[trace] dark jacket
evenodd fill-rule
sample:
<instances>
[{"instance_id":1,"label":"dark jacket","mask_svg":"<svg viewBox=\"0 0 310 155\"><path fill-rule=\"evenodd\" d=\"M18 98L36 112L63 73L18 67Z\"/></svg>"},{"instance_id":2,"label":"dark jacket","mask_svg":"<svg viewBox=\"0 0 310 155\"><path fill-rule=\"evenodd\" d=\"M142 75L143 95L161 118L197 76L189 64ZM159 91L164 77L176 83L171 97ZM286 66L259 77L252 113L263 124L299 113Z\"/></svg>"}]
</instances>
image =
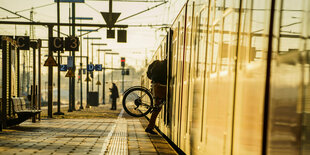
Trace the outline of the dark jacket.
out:
<instances>
[{"instance_id":1,"label":"dark jacket","mask_svg":"<svg viewBox=\"0 0 310 155\"><path fill-rule=\"evenodd\" d=\"M166 85L167 81L167 59L165 59L161 61L160 60L156 60L149 65L148 68L147 73L147 77L152 80L152 83L159 83L165 85Z\"/></svg>"},{"instance_id":2,"label":"dark jacket","mask_svg":"<svg viewBox=\"0 0 310 155\"><path fill-rule=\"evenodd\" d=\"M111 89L111 98L119 98L119 95L117 86L113 83L113 85Z\"/></svg>"}]
</instances>

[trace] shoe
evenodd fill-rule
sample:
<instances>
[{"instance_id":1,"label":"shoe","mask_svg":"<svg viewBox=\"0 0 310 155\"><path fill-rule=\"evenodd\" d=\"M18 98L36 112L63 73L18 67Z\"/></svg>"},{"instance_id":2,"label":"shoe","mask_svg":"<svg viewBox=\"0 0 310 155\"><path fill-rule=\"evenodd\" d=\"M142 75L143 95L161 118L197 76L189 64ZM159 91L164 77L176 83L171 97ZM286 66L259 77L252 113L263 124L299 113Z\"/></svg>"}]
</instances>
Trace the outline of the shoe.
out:
<instances>
[{"instance_id":1,"label":"shoe","mask_svg":"<svg viewBox=\"0 0 310 155\"><path fill-rule=\"evenodd\" d=\"M145 129L145 132L155 135L157 135L157 133L151 129L147 129L149 128Z\"/></svg>"}]
</instances>

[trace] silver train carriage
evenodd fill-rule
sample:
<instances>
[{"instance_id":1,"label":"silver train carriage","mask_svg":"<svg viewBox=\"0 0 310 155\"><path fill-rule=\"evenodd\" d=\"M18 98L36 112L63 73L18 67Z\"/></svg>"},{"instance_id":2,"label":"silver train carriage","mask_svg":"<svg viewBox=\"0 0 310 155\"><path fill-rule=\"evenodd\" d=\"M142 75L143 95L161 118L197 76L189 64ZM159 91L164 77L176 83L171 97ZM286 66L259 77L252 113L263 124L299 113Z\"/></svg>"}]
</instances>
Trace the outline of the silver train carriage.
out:
<instances>
[{"instance_id":1,"label":"silver train carriage","mask_svg":"<svg viewBox=\"0 0 310 155\"><path fill-rule=\"evenodd\" d=\"M310 80L309 60L310 41L309 37L310 31L310 1L306 0L207 0L188 0L173 23L168 33L153 56L153 60L168 58L168 80L167 103L162 110L156 123L160 130L177 146L186 154L233 154L237 155L260 154L310 154ZM150 83L145 74L141 78L142 85L149 87Z\"/></svg>"}]
</instances>

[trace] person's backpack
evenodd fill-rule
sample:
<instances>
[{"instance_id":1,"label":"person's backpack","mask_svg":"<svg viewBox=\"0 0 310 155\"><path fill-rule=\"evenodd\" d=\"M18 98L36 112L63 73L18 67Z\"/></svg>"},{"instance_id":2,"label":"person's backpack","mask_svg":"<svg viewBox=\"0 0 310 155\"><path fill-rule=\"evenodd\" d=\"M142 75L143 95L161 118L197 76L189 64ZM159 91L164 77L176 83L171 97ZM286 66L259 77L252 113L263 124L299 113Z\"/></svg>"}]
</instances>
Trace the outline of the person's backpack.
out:
<instances>
[{"instance_id":1,"label":"person's backpack","mask_svg":"<svg viewBox=\"0 0 310 155\"><path fill-rule=\"evenodd\" d=\"M167 82L167 61L166 59L161 61L160 60L156 60L151 63L148 67L147 73L147 77L153 81L151 82L163 84L165 85Z\"/></svg>"}]
</instances>

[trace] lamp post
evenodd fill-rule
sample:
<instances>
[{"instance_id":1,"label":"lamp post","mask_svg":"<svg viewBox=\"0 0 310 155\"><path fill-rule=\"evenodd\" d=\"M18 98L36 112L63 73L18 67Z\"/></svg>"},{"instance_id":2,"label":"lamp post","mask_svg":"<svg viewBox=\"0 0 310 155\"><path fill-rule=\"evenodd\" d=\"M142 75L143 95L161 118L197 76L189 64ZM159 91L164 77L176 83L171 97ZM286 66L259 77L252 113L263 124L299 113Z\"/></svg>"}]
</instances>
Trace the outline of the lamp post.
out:
<instances>
[{"instance_id":1,"label":"lamp post","mask_svg":"<svg viewBox=\"0 0 310 155\"><path fill-rule=\"evenodd\" d=\"M61 93L60 86L61 82L60 84L60 55L61 51L57 51L58 60L58 64L57 79L57 112L54 113L54 115L64 115L63 111L62 113L61 111L60 94ZM57 27L58 31L57 33L57 37L60 37L60 0L57 0Z\"/></svg>"},{"instance_id":2,"label":"lamp post","mask_svg":"<svg viewBox=\"0 0 310 155\"><path fill-rule=\"evenodd\" d=\"M81 79L80 88L80 105L79 110L83 109L83 94L82 96L83 92L83 86L82 86L83 84ZM81 41L80 48L80 67L81 69L83 64L82 61L82 48L83 50L82 45L82 37L81 37L80 38L80 43ZM91 17L75 17L75 20L80 20L80 24L82 21L83 20L93 20L93 18ZM81 36L82 28L81 30L81 25L80 28L78 31L80 31L80 36ZM80 71L80 77L82 80L82 74ZM70 19L73 19L71 16ZM73 105L75 105L74 103Z\"/></svg>"},{"instance_id":3,"label":"lamp post","mask_svg":"<svg viewBox=\"0 0 310 155\"><path fill-rule=\"evenodd\" d=\"M119 53L115 52L107 52L104 54L108 54L112 55L111 60L111 70L112 68L111 77L111 83L113 83L113 55L119 55Z\"/></svg>"},{"instance_id":4,"label":"lamp post","mask_svg":"<svg viewBox=\"0 0 310 155\"><path fill-rule=\"evenodd\" d=\"M104 43L93 43L90 45L95 46L99 46L99 49L97 50L98 54L97 52L98 58L97 56L98 62L99 65L100 63L100 52L99 54L100 50L99 51L100 47L101 46L105 46L108 44ZM98 93L99 95L99 83L97 86ZM100 79L99 73L98 71L98 83L99 81L99 77Z\"/></svg>"},{"instance_id":5,"label":"lamp post","mask_svg":"<svg viewBox=\"0 0 310 155\"><path fill-rule=\"evenodd\" d=\"M92 42L91 46L92 44L92 57L91 55L92 62L90 63L94 64L94 52L93 48L95 45L99 45L100 47L100 43L94 43ZM92 80L92 91L94 91L94 80ZM93 77L91 78L94 78L94 74L93 72ZM98 38L102 39L99 37L98 37Z\"/></svg>"},{"instance_id":6,"label":"lamp post","mask_svg":"<svg viewBox=\"0 0 310 155\"><path fill-rule=\"evenodd\" d=\"M89 44L88 40L99 40L102 38L100 37L90 37L88 36L83 38L87 40L87 66L89 63ZM89 73L87 69L87 106L86 106L87 108L89 104L88 103L89 97L88 99L89 89L89 79L88 81L89 77ZM93 55L92 56L93 58Z\"/></svg>"},{"instance_id":7,"label":"lamp post","mask_svg":"<svg viewBox=\"0 0 310 155\"><path fill-rule=\"evenodd\" d=\"M102 85L103 85L102 92L103 90L102 97L102 104L105 104L105 52L110 52L113 50L111 49L98 49L98 53L99 51L103 51L104 52L104 56L103 69L103 76Z\"/></svg>"}]
</instances>

